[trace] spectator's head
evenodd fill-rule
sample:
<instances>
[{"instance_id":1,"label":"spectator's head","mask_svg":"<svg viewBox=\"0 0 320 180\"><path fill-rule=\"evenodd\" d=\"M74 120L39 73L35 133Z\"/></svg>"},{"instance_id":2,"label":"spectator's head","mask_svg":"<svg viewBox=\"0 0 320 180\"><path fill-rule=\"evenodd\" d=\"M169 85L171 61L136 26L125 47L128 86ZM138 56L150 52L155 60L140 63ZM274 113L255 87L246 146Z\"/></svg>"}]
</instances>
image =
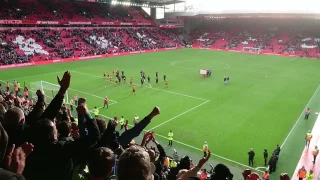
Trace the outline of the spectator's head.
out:
<instances>
[{"instance_id":1,"label":"spectator's head","mask_svg":"<svg viewBox=\"0 0 320 180\"><path fill-rule=\"evenodd\" d=\"M155 171L155 166L154 164L150 162L150 158L148 153L144 148L136 146L132 146L124 151L122 155L120 156L118 164L118 180L130 180L134 179L145 180L153 180L153 174Z\"/></svg>"},{"instance_id":2,"label":"spectator's head","mask_svg":"<svg viewBox=\"0 0 320 180\"><path fill-rule=\"evenodd\" d=\"M58 136L58 133L55 125L52 121L45 119L43 120L41 120L34 125L33 134L33 140L35 145L42 144L47 144L57 140Z\"/></svg>"},{"instance_id":3,"label":"spectator's head","mask_svg":"<svg viewBox=\"0 0 320 180\"><path fill-rule=\"evenodd\" d=\"M71 130L71 126L68 122L64 121L63 121L57 125L57 129L59 136L59 138L65 137L69 137Z\"/></svg>"},{"instance_id":4,"label":"spectator's head","mask_svg":"<svg viewBox=\"0 0 320 180\"><path fill-rule=\"evenodd\" d=\"M180 170L181 169L185 169L189 170L190 168L191 162L191 158L190 160L189 156L184 156L180 161L178 166Z\"/></svg>"},{"instance_id":5,"label":"spectator's head","mask_svg":"<svg viewBox=\"0 0 320 180\"><path fill-rule=\"evenodd\" d=\"M25 117L24 113L20 108L16 107L9 109L4 115L4 119L3 124L6 126L16 127L20 125L23 125L25 121Z\"/></svg>"},{"instance_id":6,"label":"spectator's head","mask_svg":"<svg viewBox=\"0 0 320 180\"><path fill-rule=\"evenodd\" d=\"M98 118L96 118L97 124L99 128L99 130L101 134L104 133L105 129L106 131L107 126L106 121L102 119Z\"/></svg>"},{"instance_id":7,"label":"spectator's head","mask_svg":"<svg viewBox=\"0 0 320 180\"><path fill-rule=\"evenodd\" d=\"M93 151L89 159L88 166L91 177L92 176L96 178L101 178L105 177L112 172L114 165L115 157L113 151L108 148L104 147L101 147L94 150Z\"/></svg>"},{"instance_id":8,"label":"spectator's head","mask_svg":"<svg viewBox=\"0 0 320 180\"><path fill-rule=\"evenodd\" d=\"M222 164L219 164L214 167L214 171L215 173L211 176L211 180L221 179L225 179L223 180L228 179L228 180L231 179L229 180L233 179L233 175L230 171L228 167Z\"/></svg>"}]
</instances>

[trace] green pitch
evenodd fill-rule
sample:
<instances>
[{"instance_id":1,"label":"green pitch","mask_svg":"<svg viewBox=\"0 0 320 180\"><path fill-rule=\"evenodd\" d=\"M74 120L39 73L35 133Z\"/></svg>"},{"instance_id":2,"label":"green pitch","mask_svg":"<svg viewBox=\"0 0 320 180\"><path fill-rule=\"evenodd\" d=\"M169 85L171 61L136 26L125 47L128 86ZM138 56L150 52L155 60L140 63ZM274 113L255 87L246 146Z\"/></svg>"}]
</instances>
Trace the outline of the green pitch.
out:
<instances>
[{"instance_id":1,"label":"green pitch","mask_svg":"<svg viewBox=\"0 0 320 180\"><path fill-rule=\"evenodd\" d=\"M100 109L100 114L107 117L124 116L131 124L134 115L138 114L141 118L149 112L155 106L159 106L162 114L155 118L147 128L152 130L164 138L171 129L174 133L174 140L178 141L174 145L200 154L203 143L207 141L213 154L247 165L247 153L250 148L254 148L256 155L256 167L264 166L262 154L264 148L268 148L270 155L277 144L281 145L320 83L320 61L316 60L257 55L200 50L186 49L181 50L109 58L24 68L4 70L0 72L0 79L13 81L15 79L21 82L25 81L29 83L43 80L57 85L56 75L62 76L63 71L71 70L72 78L71 86L68 92L70 99L75 94L86 97L90 109L103 106L103 100L106 95L111 99L109 109ZM297 148L283 151L283 156L288 155L286 159L280 157L280 161L284 164L281 171L292 172L302 151L304 141L302 136ZM107 71L112 74L111 70L119 68L124 71L128 81L117 86L113 83L103 79L103 72ZM141 69L151 76L151 84L146 83L141 88L140 81L140 73ZM202 68L212 69L212 77L204 78L198 74ZM137 95L131 95L132 89L129 85L129 77L133 77L137 90ZM230 84L223 84L223 76L230 76ZM312 128L313 123L304 126L301 132L304 136L306 129ZM155 71L159 71L159 84L155 83ZM163 79L165 73L169 82L168 87L165 86ZM212 156L219 161L228 162L227 160ZM293 158L289 158L288 153L293 154Z\"/></svg>"}]
</instances>

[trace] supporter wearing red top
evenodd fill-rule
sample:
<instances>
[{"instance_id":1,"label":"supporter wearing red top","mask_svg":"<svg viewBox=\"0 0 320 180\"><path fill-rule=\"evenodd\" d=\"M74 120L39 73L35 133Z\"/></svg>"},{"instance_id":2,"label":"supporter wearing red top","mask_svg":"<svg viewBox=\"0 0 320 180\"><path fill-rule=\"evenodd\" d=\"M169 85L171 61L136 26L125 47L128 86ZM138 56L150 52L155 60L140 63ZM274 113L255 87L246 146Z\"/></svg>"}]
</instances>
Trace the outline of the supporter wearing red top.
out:
<instances>
[{"instance_id":1,"label":"supporter wearing red top","mask_svg":"<svg viewBox=\"0 0 320 180\"><path fill-rule=\"evenodd\" d=\"M104 100L104 107L103 107L104 109L106 105L108 109L108 97L106 95L106 98Z\"/></svg>"},{"instance_id":2,"label":"supporter wearing red top","mask_svg":"<svg viewBox=\"0 0 320 180\"><path fill-rule=\"evenodd\" d=\"M207 174L206 169L203 169L201 172L200 176L200 180L206 180L207 178Z\"/></svg>"}]
</instances>

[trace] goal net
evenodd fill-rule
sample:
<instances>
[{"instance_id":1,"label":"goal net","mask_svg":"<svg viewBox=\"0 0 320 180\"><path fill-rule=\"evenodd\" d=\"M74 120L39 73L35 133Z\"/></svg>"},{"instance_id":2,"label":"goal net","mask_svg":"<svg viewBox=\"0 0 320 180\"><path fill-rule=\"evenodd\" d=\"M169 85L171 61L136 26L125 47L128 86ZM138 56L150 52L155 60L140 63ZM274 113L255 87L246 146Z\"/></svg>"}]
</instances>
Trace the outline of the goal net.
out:
<instances>
[{"instance_id":1,"label":"goal net","mask_svg":"<svg viewBox=\"0 0 320 180\"><path fill-rule=\"evenodd\" d=\"M55 84L44 81L38 81L36 82L31 82L30 85L30 89L32 96L32 98L37 98L36 92L38 91L36 90L42 90L44 93L46 98L46 102L48 103L52 101L52 100L56 95L58 92L60 88L60 85ZM66 92L63 103L67 104L69 103L68 92Z\"/></svg>"},{"instance_id":2,"label":"goal net","mask_svg":"<svg viewBox=\"0 0 320 180\"><path fill-rule=\"evenodd\" d=\"M243 47L243 52L249 53L260 54L261 50L261 48L247 47Z\"/></svg>"}]
</instances>

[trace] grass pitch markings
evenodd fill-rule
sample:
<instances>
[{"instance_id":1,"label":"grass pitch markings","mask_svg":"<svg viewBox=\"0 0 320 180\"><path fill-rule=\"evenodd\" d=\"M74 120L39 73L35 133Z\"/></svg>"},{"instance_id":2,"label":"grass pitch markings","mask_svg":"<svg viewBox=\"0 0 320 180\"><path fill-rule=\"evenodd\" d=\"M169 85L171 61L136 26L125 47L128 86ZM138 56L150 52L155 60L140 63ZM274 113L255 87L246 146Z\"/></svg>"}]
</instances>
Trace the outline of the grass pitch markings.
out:
<instances>
[{"instance_id":1,"label":"grass pitch markings","mask_svg":"<svg viewBox=\"0 0 320 180\"><path fill-rule=\"evenodd\" d=\"M179 114L172 118L159 124L149 130L151 131L167 123L168 123L173 120L193 110L200 107L209 102L209 100L208 100L204 102L196 106L195 106L192 108Z\"/></svg>"},{"instance_id":2,"label":"grass pitch markings","mask_svg":"<svg viewBox=\"0 0 320 180\"><path fill-rule=\"evenodd\" d=\"M225 160L225 161L233 163L243 167L257 171L262 173L265 171L258 170L262 168L263 167L260 167L254 168L241 163L224 157L213 153L211 151L211 155L217 157L217 158ZM190 148L203 152L202 151L202 149L196 147L176 140L172 140L176 143ZM165 136L155 133L155 135L162 138L167 140L168 138ZM100 114L99 116L100 116L110 119L114 119L111 117ZM144 129L144 130L142 131L147 132L151 131L151 129L149 130ZM130 124L129 124L128 125L132 127L134 126ZM90 110L91 113L94 110Z\"/></svg>"},{"instance_id":3,"label":"grass pitch markings","mask_svg":"<svg viewBox=\"0 0 320 180\"><path fill-rule=\"evenodd\" d=\"M200 100L204 101L208 101L208 99L205 99L193 96L188 95L175 92L162 89L152 87L144 86L144 87L156 90L165 92L178 95L187 97ZM94 77L101 78L101 76L94 75L86 73L75 71L69 71L71 72L81 74L88 76ZM134 84L137 85L139 84Z\"/></svg>"},{"instance_id":4,"label":"grass pitch markings","mask_svg":"<svg viewBox=\"0 0 320 180\"><path fill-rule=\"evenodd\" d=\"M312 96L307 104L302 111L302 112L291 129L287 136L281 145L281 150L285 144L295 128L298 123L300 119L304 114L306 107L307 109L309 105L317 93L320 87L320 85L319 85Z\"/></svg>"}]
</instances>

